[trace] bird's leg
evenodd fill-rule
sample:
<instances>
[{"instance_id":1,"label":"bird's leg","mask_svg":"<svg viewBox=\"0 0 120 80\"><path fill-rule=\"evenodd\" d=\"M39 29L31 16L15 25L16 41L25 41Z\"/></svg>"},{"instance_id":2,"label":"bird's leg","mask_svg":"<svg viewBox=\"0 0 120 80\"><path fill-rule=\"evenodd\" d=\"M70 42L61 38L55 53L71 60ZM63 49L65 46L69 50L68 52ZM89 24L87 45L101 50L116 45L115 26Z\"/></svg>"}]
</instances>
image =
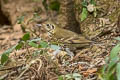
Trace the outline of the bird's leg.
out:
<instances>
[{"instance_id":1,"label":"bird's leg","mask_svg":"<svg viewBox=\"0 0 120 80\"><path fill-rule=\"evenodd\" d=\"M74 54L72 51L71 52L69 48L65 48L65 50L71 58L72 60L74 56Z\"/></svg>"}]
</instances>

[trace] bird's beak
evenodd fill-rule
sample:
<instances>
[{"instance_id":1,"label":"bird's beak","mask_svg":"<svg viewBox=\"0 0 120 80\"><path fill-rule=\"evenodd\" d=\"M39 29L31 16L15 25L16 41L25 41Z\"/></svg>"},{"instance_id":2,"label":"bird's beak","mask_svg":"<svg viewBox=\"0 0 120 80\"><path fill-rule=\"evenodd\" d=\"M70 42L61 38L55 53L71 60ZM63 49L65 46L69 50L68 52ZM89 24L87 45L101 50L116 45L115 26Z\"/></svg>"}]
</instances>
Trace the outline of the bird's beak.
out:
<instances>
[{"instance_id":1,"label":"bird's beak","mask_svg":"<svg viewBox=\"0 0 120 80\"><path fill-rule=\"evenodd\" d=\"M42 27L42 24L37 24L34 26L41 27Z\"/></svg>"}]
</instances>

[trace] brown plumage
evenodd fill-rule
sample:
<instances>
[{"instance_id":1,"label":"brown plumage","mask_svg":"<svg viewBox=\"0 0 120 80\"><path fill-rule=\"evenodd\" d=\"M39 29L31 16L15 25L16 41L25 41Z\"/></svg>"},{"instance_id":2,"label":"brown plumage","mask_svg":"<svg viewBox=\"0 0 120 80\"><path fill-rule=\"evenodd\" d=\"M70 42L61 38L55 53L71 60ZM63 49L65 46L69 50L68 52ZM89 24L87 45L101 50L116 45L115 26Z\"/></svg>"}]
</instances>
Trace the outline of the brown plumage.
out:
<instances>
[{"instance_id":1,"label":"brown plumage","mask_svg":"<svg viewBox=\"0 0 120 80\"><path fill-rule=\"evenodd\" d=\"M93 41L89 40L82 35L76 33L69 30L64 29L59 27L53 23L51 22L45 22L44 24L43 22L43 27L48 33L50 35L55 38L59 40L61 40L62 43L66 44L70 44L70 46L74 46L73 45L77 47L83 47L91 44Z\"/></svg>"}]
</instances>

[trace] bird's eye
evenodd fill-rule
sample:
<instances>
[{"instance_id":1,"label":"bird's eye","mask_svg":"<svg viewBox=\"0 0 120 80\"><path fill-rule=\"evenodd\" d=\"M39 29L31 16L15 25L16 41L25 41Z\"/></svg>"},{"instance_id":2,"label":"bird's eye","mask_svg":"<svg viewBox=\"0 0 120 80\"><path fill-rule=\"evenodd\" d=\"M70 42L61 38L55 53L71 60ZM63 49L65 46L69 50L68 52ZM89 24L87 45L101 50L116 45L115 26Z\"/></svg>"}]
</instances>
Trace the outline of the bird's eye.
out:
<instances>
[{"instance_id":1,"label":"bird's eye","mask_svg":"<svg viewBox=\"0 0 120 80\"><path fill-rule=\"evenodd\" d=\"M45 25L48 27L51 25L47 24Z\"/></svg>"},{"instance_id":2,"label":"bird's eye","mask_svg":"<svg viewBox=\"0 0 120 80\"><path fill-rule=\"evenodd\" d=\"M49 31L50 28L50 24L46 24L46 27Z\"/></svg>"}]
</instances>

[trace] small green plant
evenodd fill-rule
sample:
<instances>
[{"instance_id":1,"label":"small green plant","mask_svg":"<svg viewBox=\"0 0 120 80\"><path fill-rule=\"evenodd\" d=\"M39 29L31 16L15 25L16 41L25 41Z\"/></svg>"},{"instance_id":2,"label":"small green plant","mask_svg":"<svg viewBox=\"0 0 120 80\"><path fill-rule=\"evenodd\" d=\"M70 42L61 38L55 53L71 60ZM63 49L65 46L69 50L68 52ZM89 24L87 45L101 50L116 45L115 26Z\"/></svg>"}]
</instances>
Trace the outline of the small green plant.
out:
<instances>
[{"instance_id":1,"label":"small green plant","mask_svg":"<svg viewBox=\"0 0 120 80\"><path fill-rule=\"evenodd\" d=\"M28 42L26 41L30 39L30 34L28 33L26 33L18 43L4 52L2 53L1 58L1 65L4 65L9 59L9 57L10 53L14 51L14 50L18 50L21 49L25 42Z\"/></svg>"},{"instance_id":2,"label":"small green plant","mask_svg":"<svg viewBox=\"0 0 120 80\"><path fill-rule=\"evenodd\" d=\"M93 13L94 17L98 16L97 15L97 11L95 5L96 7L96 4L94 0L90 0L90 2L86 1L88 0L83 0L82 5L83 9L82 7L81 20L82 21L83 21L87 18L88 14L88 12L91 13Z\"/></svg>"},{"instance_id":3,"label":"small green plant","mask_svg":"<svg viewBox=\"0 0 120 80\"><path fill-rule=\"evenodd\" d=\"M56 1L52 1L49 5L49 7L51 10L58 11L59 11L60 7L60 4L58 0L54 0Z\"/></svg>"},{"instance_id":4,"label":"small green plant","mask_svg":"<svg viewBox=\"0 0 120 80\"><path fill-rule=\"evenodd\" d=\"M106 58L106 63L101 70L100 73L98 73L100 79L103 80L120 80L120 56L119 58L120 53L119 55L120 49L120 43L119 43L111 50L109 58ZM120 41L120 38L116 38L116 39Z\"/></svg>"},{"instance_id":5,"label":"small green plant","mask_svg":"<svg viewBox=\"0 0 120 80\"><path fill-rule=\"evenodd\" d=\"M50 2L48 5L47 0L43 0L42 3L45 9L48 10L49 9L55 11L59 11L60 7L60 3L59 0L55 0L51 1Z\"/></svg>"},{"instance_id":6,"label":"small green plant","mask_svg":"<svg viewBox=\"0 0 120 80\"><path fill-rule=\"evenodd\" d=\"M61 49L60 48L60 47L56 45L52 44L49 43L43 40L40 39L42 38L30 39L30 33L29 32L25 34L24 35L18 43L4 52L2 53L1 58L1 65L4 65L9 59L9 57L10 53L14 51L15 50L19 50L23 48L23 47L26 48L28 48L25 46L30 46L38 49L34 52L32 53L39 53L37 52L42 53L38 51L41 51L42 51L43 47L45 51L46 48L51 48L55 50ZM41 47L41 50L40 49Z\"/></svg>"}]
</instances>

